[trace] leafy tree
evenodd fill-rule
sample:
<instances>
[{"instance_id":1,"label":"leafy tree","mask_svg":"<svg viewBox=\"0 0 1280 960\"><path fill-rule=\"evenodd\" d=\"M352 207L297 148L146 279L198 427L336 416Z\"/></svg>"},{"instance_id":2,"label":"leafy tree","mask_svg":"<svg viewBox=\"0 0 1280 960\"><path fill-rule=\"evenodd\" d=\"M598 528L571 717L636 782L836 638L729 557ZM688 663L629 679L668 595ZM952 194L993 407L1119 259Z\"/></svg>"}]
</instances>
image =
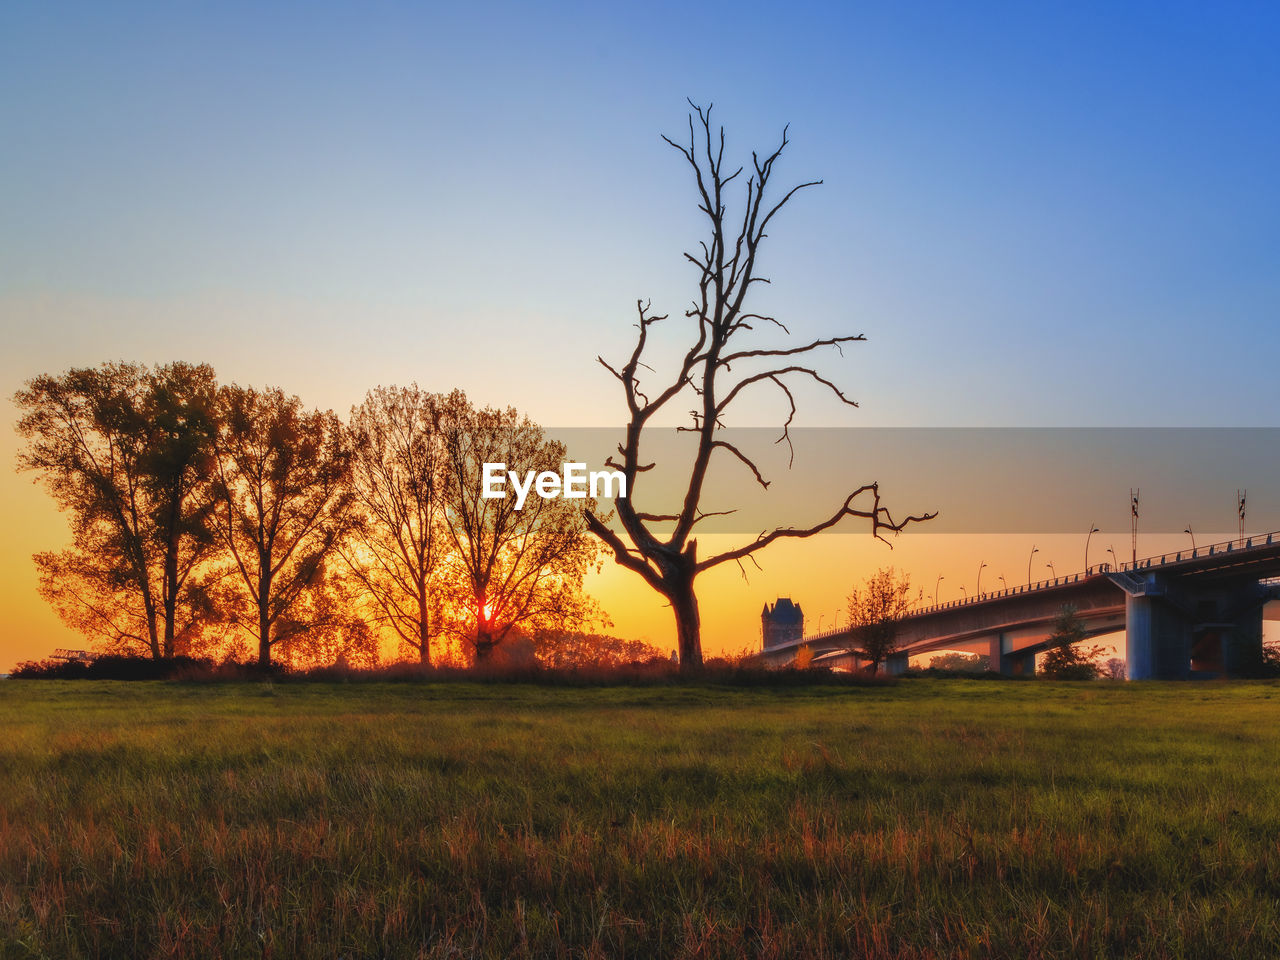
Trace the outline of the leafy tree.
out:
<instances>
[{"instance_id":1,"label":"leafy tree","mask_svg":"<svg viewBox=\"0 0 1280 960\"><path fill-rule=\"evenodd\" d=\"M582 631L559 631L545 633L535 638L537 659L545 666L556 668L573 668L588 667L615 668L636 663L667 662L667 653L642 641L625 639Z\"/></svg>"},{"instance_id":2,"label":"leafy tree","mask_svg":"<svg viewBox=\"0 0 1280 960\"><path fill-rule=\"evenodd\" d=\"M444 400L441 418L447 473L446 525L452 549L446 565L453 606L459 620L459 631L471 646L477 663L485 662L516 626L531 634L555 630L579 630L604 617L582 588L586 572L598 562L599 546L587 531L585 512L594 507L593 499L545 498L532 493L518 510L515 497L484 498L484 463L502 463L522 477L529 471L559 473L567 455L562 444L546 439L541 428L512 409L474 408L459 390Z\"/></svg>"},{"instance_id":3,"label":"leafy tree","mask_svg":"<svg viewBox=\"0 0 1280 960\"><path fill-rule=\"evenodd\" d=\"M957 652L950 652L932 657L929 662L929 668L954 672L973 673L982 673L991 669L990 656L983 654L969 654Z\"/></svg>"},{"instance_id":4,"label":"leafy tree","mask_svg":"<svg viewBox=\"0 0 1280 960\"><path fill-rule=\"evenodd\" d=\"M274 660L294 668L329 665L369 668L377 666L380 660L378 634L365 619L355 613L359 584L326 567L300 592L292 607L275 623L274 632L279 638L272 651Z\"/></svg>"},{"instance_id":5,"label":"leafy tree","mask_svg":"<svg viewBox=\"0 0 1280 960\"><path fill-rule=\"evenodd\" d=\"M909 523L931 518L929 514L896 520L882 503L877 483L860 485L827 518L806 527L780 526L735 549L700 559L694 525L717 512L704 509L702 496L713 458L737 460L762 487L769 486L755 462L738 446L718 434L733 403L761 386L776 389L790 406L781 434L784 440L796 410L792 384L808 380L832 392L841 403L857 406L839 387L804 362L812 352L865 340L862 335L822 338L795 347L773 347L749 339L756 327L787 329L774 318L754 311L747 298L754 285L768 281L758 274L758 255L773 219L797 192L822 181L800 183L773 200L768 183L788 141L785 128L779 146L762 159L754 153L741 212L730 215L725 193L744 170L724 167L724 131L712 132L709 111L692 104L697 115L690 114L688 142L665 139L689 163L708 232L696 251L684 254L697 274L697 293L685 316L690 322L684 351L671 374L658 380L648 356L652 328L668 317L652 314L647 303L637 302L638 338L630 356L619 366L597 359L622 385L629 420L617 456L607 463L625 474L627 495L615 500L620 532L589 511L586 519L592 531L611 549L618 563L636 573L669 602L674 612L681 669L694 672L702 666L699 613L694 584L699 573L729 561L739 562L780 539L810 537L850 516L870 520L873 535L900 530ZM682 502L669 513L645 513L634 505L637 481L653 466L641 459L643 429L673 403L691 403L692 424L686 428L697 440Z\"/></svg>"},{"instance_id":6,"label":"leafy tree","mask_svg":"<svg viewBox=\"0 0 1280 960\"><path fill-rule=\"evenodd\" d=\"M27 443L19 458L19 468L36 471L61 510L69 514L74 544L68 550L35 554L41 593L69 626L111 647L147 651L155 659L189 652L209 620L206 587L196 572L216 547L211 533L215 376L211 367L176 363L153 367L127 363L107 363L95 368L73 369L62 375L34 377L13 399L23 414L16 428Z\"/></svg>"},{"instance_id":7,"label":"leafy tree","mask_svg":"<svg viewBox=\"0 0 1280 960\"><path fill-rule=\"evenodd\" d=\"M1065 605L1054 623L1049 642L1052 646L1044 655L1040 668L1042 675L1050 679L1065 680L1092 680L1098 677L1098 667L1095 661L1105 649L1101 646L1081 647L1080 643L1085 639L1085 630L1073 606Z\"/></svg>"},{"instance_id":8,"label":"leafy tree","mask_svg":"<svg viewBox=\"0 0 1280 960\"><path fill-rule=\"evenodd\" d=\"M232 385L220 391L216 494L219 501L219 539L231 558L234 570L233 620L256 641L258 663L268 666L274 646L291 643L308 631L332 629L345 619L322 599L326 584L326 563L346 529L353 497L349 483L351 457L339 422L331 411L304 411L299 399L272 388L264 391Z\"/></svg>"},{"instance_id":9,"label":"leafy tree","mask_svg":"<svg viewBox=\"0 0 1280 960\"><path fill-rule=\"evenodd\" d=\"M441 398L414 387L380 387L368 393L363 403L352 410L348 432L352 454L352 485L357 513L351 527L350 548L344 552L364 594L374 609L373 623L388 627L422 664L430 664L432 640L442 629L442 560L449 548L445 515L446 461L440 419Z\"/></svg>"},{"instance_id":10,"label":"leafy tree","mask_svg":"<svg viewBox=\"0 0 1280 960\"><path fill-rule=\"evenodd\" d=\"M906 573L898 574L894 567L884 567L869 577L861 588L854 586L847 599L847 610L852 638L858 651L870 661L872 673L876 673L881 663L897 649L898 622L910 609L910 578Z\"/></svg>"},{"instance_id":11,"label":"leafy tree","mask_svg":"<svg viewBox=\"0 0 1280 960\"><path fill-rule=\"evenodd\" d=\"M1101 669L1101 675L1107 679L1116 680L1125 680L1127 676L1127 663L1123 658L1113 657L1106 660Z\"/></svg>"}]
</instances>

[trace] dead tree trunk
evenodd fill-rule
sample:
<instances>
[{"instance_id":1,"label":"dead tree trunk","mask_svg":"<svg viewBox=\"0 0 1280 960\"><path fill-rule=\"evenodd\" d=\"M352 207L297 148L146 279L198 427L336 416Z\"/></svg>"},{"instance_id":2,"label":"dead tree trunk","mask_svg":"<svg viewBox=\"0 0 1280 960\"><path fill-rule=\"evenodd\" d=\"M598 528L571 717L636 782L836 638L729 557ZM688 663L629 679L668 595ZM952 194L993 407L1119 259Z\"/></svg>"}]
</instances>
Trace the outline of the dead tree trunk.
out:
<instances>
[{"instance_id":1,"label":"dead tree trunk","mask_svg":"<svg viewBox=\"0 0 1280 960\"><path fill-rule=\"evenodd\" d=\"M669 591L667 595L671 603L676 620L678 653L681 671L685 673L695 672L703 667L703 657L700 639L700 619L692 572L681 571L674 579L667 581Z\"/></svg>"}]
</instances>

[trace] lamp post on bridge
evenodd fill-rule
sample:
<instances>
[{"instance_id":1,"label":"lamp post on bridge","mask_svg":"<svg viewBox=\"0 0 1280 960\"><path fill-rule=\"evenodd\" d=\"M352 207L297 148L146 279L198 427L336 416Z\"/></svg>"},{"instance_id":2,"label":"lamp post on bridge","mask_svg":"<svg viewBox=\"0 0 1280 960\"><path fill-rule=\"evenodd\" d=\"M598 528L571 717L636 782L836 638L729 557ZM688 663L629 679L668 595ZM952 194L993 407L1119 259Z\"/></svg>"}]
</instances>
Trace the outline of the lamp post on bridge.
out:
<instances>
[{"instance_id":1,"label":"lamp post on bridge","mask_svg":"<svg viewBox=\"0 0 1280 960\"><path fill-rule=\"evenodd\" d=\"M934 604L938 606L939 600L938 598L939 594L939 587L941 579L944 579L944 576L940 574L937 578L935 585Z\"/></svg>"},{"instance_id":2,"label":"lamp post on bridge","mask_svg":"<svg viewBox=\"0 0 1280 960\"><path fill-rule=\"evenodd\" d=\"M1091 528L1087 536L1084 557L1084 568L1087 574L1089 568L1088 560L1089 546L1092 534L1099 531L1095 524L1091 524Z\"/></svg>"},{"instance_id":3,"label":"lamp post on bridge","mask_svg":"<svg viewBox=\"0 0 1280 960\"><path fill-rule=\"evenodd\" d=\"M1196 552L1196 546L1193 532L1189 524L1184 531L1184 532L1188 534L1191 538L1193 552L1193 556Z\"/></svg>"},{"instance_id":4,"label":"lamp post on bridge","mask_svg":"<svg viewBox=\"0 0 1280 960\"><path fill-rule=\"evenodd\" d=\"M1051 572L1052 577L1055 581L1057 579L1056 574L1056 569L1051 561L1045 564L1049 568Z\"/></svg>"},{"instance_id":5,"label":"lamp post on bridge","mask_svg":"<svg viewBox=\"0 0 1280 960\"><path fill-rule=\"evenodd\" d=\"M981 591L980 587L982 570L988 566L988 565L984 560L980 565L977 576L977 582L975 590L975 595L981 598Z\"/></svg>"},{"instance_id":6,"label":"lamp post on bridge","mask_svg":"<svg viewBox=\"0 0 1280 960\"><path fill-rule=\"evenodd\" d=\"M1038 552L1038 548L1033 545L1028 561L1027 574L1027 584L1029 588L1031 584L1031 566L1034 555Z\"/></svg>"},{"instance_id":7,"label":"lamp post on bridge","mask_svg":"<svg viewBox=\"0 0 1280 960\"><path fill-rule=\"evenodd\" d=\"M959 588L962 595L963 600L967 601L968 598L966 589L962 584Z\"/></svg>"},{"instance_id":8,"label":"lamp post on bridge","mask_svg":"<svg viewBox=\"0 0 1280 960\"><path fill-rule=\"evenodd\" d=\"M1006 579L1004 575L999 575L998 579L1002 582L1004 592L1007 592L1009 588Z\"/></svg>"},{"instance_id":9,"label":"lamp post on bridge","mask_svg":"<svg viewBox=\"0 0 1280 960\"><path fill-rule=\"evenodd\" d=\"M1108 546L1108 552L1112 556L1116 571L1119 571L1121 566L1113 546Z\"/></svg>"}]
</instances>

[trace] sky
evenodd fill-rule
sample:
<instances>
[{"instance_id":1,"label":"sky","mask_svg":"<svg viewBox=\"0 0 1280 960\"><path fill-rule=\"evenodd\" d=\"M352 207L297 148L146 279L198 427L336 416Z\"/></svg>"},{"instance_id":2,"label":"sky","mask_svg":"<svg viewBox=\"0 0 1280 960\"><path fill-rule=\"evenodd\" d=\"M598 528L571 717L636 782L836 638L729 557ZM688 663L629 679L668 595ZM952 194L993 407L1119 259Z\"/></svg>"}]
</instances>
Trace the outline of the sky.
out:
<instances>
[{"instance_id":1,"label":"sky","mask_svg":"<svg viewBox=\"0 0 1280 960\"><path fill-rule=\"evenodd\" d=\"M856 332L869 339L822 364L861 405L844 409L816 390L801 390L799 423L827 427L1277 427L1280 278L1280 66L1280 9L1265 3L922 3L764 4L44 3L18 1L0 6L0 413L17 419L9 398L29 377L109 360L211 362L224 382L280 386L318 407L344 412L374 385L416 382L432 391L461 387L477 402L515 406L549 427L618 427L625 411L617 385L594 360L628 351L637 297L679 318L696 280L681 256L702 235L687 167L659 135L687 136L685 97L713 107L733 158L772 148L791 124L779 181L824 180L795 199L769 232L759 306L783 319L797 341ZM964 583L988 556L1014 572L1036 535L906 537L893 553L855 533L768 552L750 582L730 570L703 585L703 622L710 650L758 643L758 608L779 593L834 613L852 582L888 562L907 567L919 583ZM75 642L36 598L30 553L66 542L65 524L30 477L12 471L18 438L0 429L0 665ZM669 614L620 571L593 584L621 632L670 646ZM1233 532L1232 483L1194 519L1200 529ZM733 426L778 424L775 397L745 404ZM1127 537L1127 477L1116 476L1110 538ZM1250 489L1251 504L1280 503L1267 483ZM1063 538L1063 563L1083 547L1083 532ZM1182 539L1152 537L1147 553L1176 547Z\"/></svg>"}]
</instances>

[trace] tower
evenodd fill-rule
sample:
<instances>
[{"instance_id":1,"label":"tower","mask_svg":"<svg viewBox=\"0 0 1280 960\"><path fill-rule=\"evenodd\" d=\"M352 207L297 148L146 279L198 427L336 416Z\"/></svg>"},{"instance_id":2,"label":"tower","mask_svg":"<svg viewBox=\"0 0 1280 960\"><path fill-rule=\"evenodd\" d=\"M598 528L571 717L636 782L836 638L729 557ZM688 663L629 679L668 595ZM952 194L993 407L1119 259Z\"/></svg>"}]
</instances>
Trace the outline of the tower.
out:
<instances>
[{"instance_id":1,"label":"tower","mask_svg":"<svg viewBox=\"0 0 1280 960\"><path fill-rule=\"evenodd\" d=\"M788 597L779 597L771 608L766 602L761 613L763 646L767 649L788 641L802 639L804 632L804 616L801 607Z\"/></svg>"}]
</instances>

